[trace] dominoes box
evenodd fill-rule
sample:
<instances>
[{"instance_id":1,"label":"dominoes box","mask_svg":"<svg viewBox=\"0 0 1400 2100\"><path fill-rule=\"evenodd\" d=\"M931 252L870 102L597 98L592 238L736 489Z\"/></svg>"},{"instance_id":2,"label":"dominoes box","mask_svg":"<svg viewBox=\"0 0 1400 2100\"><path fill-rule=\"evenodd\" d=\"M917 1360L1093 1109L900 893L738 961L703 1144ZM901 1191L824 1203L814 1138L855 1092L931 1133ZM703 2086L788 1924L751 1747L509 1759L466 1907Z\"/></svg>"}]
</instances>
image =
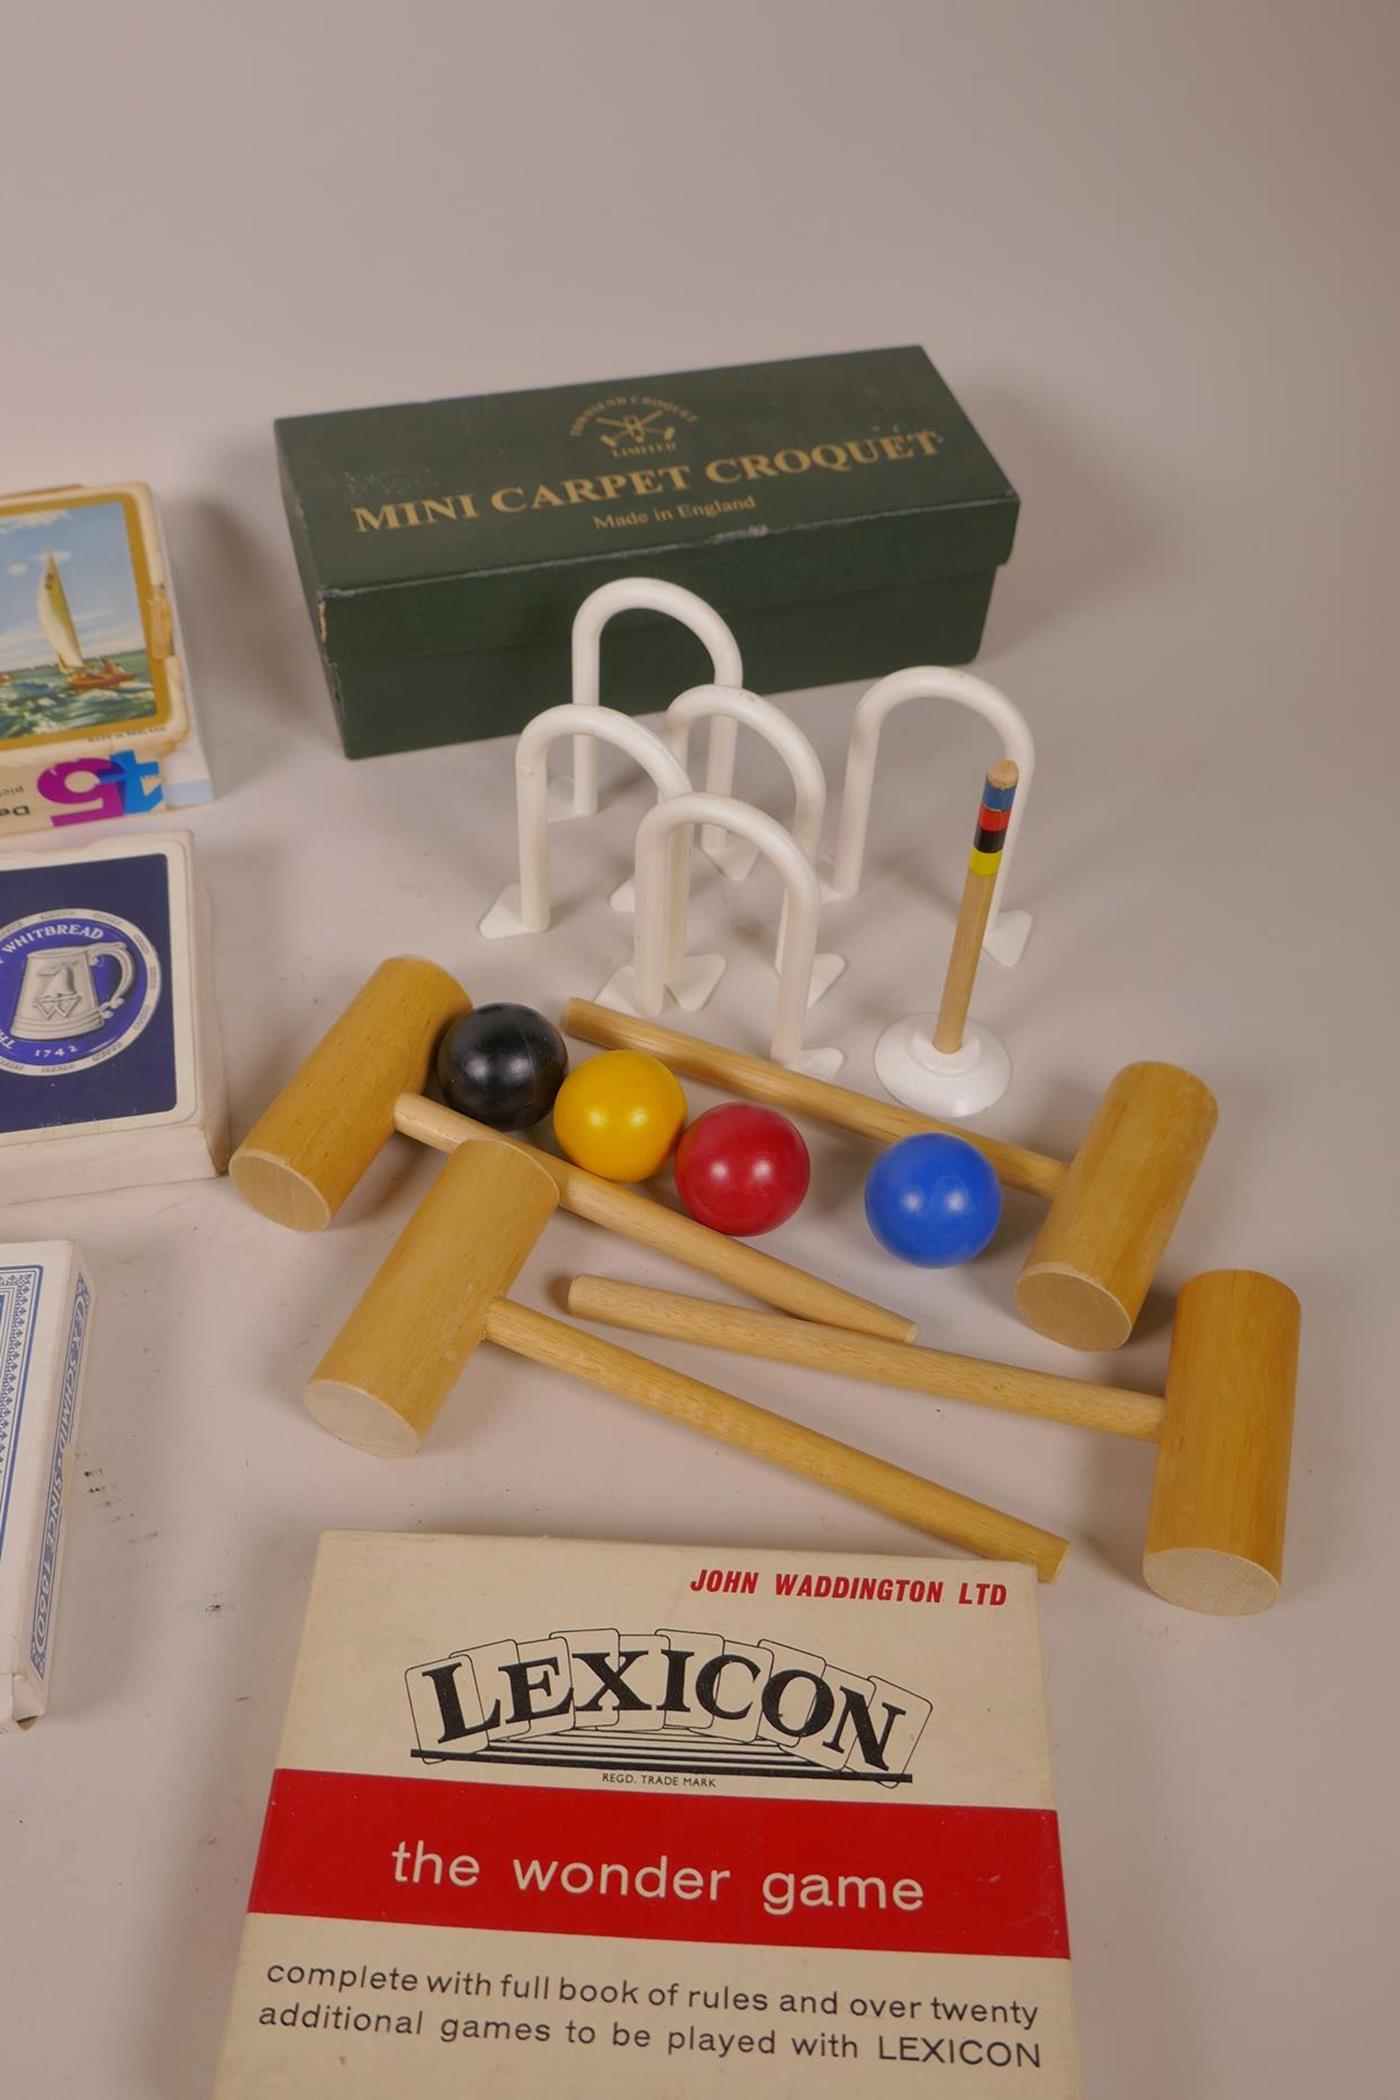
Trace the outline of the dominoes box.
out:
<instances>
[{"instance_id":1,"label":"dominoes box","mask_svg":"<svg viewBox=\"0 0 1400 2100\"><path fill-rule=\"evenodd\" d=\"M44 1713L48 1702L70 1480L93 1307L93 1287L77 1249L66 1241L0 1245L0 1731L27 1726Z\"/></svg>"},{"instance_id":2,"label":"dominoes box","mask_svg":"<svg viewBox=\"0 0 1400 2100\"><path fill-rule=\"evenodd\" d=\"M216 2100L447 2100L465 2093L685 2100L832 2100L930 2091L964 2100L995 2090L1024 2100L1071 2100L1079 2093L1057 1821L1053 1810L1033 1574L1024 1565L538 1540L330 1533L322 1541L245 1927Z\"/></svg>"},{"instance_id":3,"label":"dominoes box","mask_svg":"<svg viewBox=\"0 0 1400 2100\"><path fill-rule=\"evenodd\" d=\"M227 1154L226 1107L203 911L188 834L108 839L74 851L17 851L0 857L0 1203L211 1175L221 1171Z\"/></svg>"}]
</instances>

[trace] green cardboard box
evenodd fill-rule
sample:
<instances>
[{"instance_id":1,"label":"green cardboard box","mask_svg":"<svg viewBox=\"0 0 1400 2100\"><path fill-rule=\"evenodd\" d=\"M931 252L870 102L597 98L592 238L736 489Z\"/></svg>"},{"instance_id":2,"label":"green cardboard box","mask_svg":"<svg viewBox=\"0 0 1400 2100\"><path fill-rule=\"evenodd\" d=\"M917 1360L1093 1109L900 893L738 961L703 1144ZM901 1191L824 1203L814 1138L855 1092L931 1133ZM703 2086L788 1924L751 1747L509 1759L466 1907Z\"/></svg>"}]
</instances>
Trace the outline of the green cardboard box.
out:
<instances>
[{"instance_id":1,"label":"green cardboard box","mask_svg":"<svg viewBox=\"0 0 1400 2100\"><path fill-rule=\"evenodd\" d=\"M1010 555L1019 498L922 349L911 347L283 419L275 427L290 532L348 756L361 757L518 731L538 710L569 699L569 632L579 604L597 585L632 574L684 584L715 606L737 634L749 687L761 694L879 675L912 663L964 664L976 655L997 567ZM602 697L633 713L656 711L711 671L700 641L659 614L623 612L604 631Z\"/></svg>"}]
</instances>

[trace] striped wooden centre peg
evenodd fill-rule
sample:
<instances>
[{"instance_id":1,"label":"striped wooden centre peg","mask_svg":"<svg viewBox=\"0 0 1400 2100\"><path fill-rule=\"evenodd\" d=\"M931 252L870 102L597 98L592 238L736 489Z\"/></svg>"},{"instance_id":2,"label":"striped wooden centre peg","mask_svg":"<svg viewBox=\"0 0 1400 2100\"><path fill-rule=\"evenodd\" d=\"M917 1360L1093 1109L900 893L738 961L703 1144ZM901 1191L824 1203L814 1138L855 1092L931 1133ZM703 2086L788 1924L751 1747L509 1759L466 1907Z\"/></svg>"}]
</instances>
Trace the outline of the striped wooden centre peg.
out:
<instances>
[{"instance_id":1,"label":"striped wooden centre peg","mask_svg":"<svg viewBox=\"0 0 1400 2100\"><path fill-rule=\"evenodd\" d=\"M998 785L990 772L985 782L969 864L970 873L996 878L1016 792L1016 780L1005 786Z\"/></svg>"},{"instance_id":2,"label":"striped wooden centre peg","mask_svg":"<svg viewBox=\"0 0 1400 2100\"><path fill-rule=\"evenodd\" d=\"M962 1046L969 1007L1019 775L1015 762L1005 758L992 767L986 775L953 943L933 1037L934 1048L942 1054L956 1053Z\"/></svg>"}]
</instances>

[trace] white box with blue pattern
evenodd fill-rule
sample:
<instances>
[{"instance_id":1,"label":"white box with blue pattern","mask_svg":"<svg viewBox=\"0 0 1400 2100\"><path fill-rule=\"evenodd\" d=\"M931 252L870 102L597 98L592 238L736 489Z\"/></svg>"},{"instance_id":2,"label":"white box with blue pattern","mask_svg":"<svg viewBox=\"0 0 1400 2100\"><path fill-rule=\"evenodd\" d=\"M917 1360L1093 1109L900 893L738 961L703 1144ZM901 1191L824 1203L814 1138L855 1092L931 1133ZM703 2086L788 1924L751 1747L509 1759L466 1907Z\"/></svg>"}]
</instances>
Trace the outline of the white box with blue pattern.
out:
<instances>
[{"instance_id":1,"label":"white box with blue pattern","mask_svg":"<svg viewBox=\"0 0 1400 2100\"><path fill-rule=\"evenodd\" d=\"M48 1707L60 1573L93 1300L93 1285L78 1249L70 1241L0 1244L0 1732L33 1724Z\"/></svg>"}]
</instances>

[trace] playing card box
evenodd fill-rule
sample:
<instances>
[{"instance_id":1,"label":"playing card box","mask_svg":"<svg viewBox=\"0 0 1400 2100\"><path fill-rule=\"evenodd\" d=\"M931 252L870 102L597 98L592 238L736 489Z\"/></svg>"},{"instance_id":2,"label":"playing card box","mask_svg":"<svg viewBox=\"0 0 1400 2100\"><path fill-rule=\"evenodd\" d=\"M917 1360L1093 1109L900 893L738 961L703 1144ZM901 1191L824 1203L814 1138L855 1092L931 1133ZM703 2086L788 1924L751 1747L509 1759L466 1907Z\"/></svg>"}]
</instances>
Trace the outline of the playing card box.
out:
<instances>
[{"instance_id":1,"label":"playing card box","mask_svg":"<svg viewBox=\"0 0 1400 2100\"><path fill-rule=\"evenodd\" d=\"M0 498L0 844L13 835L207 802L212 794L208 767L193 718L162 530L152 493L143 483L96 487L66 486Z\"/></svg>"},{"instance_id":2,"label":"playing card box","mask_svg":"<svg viewBox=\"0 0 1400 2100\"><path fill-rule=\"evenodd\" d=\"M73 1456L93 1304L93 1287L77 1249L67 1242L0 1244L0 1731L29 1726L44 1713L48 1703Z\"/></svg>"},{"instance_id":3,"label":"playing card box","mask_svg":"<svg viewBox=\"0 0 1400 2100\"><path fill-rule=\"evenodd\" d=\"M445 2099L452 2094L693 2097L876 2096L928 2089L962 2100L987 2092L1068 2100L1078 2093L1064 1902L1031 1571L1002 1564L491 1538L332 1533L323 1537L251 1892L216 2100Z\"/></svg>"},{"instance_id":4,"label":"playing card box","mask_svg":"<svg viewBox=\"0 0 1400 2100\"><path fill-rule=\"evenodd\" d=\"M0 856L0 1204L216 1174L227 1159L226 1107L203 908L188 834L108 838L76 850L17 850Z\"/></svg>"}]
</instances>

